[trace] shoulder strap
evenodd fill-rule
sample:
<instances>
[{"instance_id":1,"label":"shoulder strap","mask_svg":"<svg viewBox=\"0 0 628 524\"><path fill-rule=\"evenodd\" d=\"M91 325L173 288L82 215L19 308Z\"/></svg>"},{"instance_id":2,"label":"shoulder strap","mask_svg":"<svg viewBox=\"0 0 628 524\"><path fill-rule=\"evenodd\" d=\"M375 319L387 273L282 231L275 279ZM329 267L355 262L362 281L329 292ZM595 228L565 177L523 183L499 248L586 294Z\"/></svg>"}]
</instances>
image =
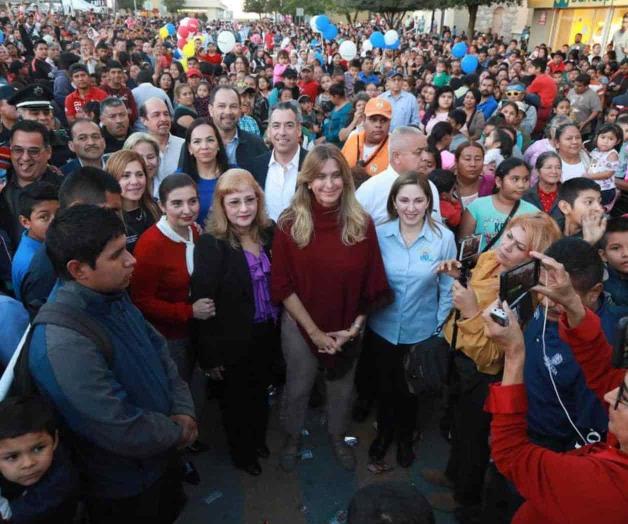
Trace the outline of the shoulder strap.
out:
<instances>
[{"instance_id":1,"label":"shoulder strap","mask_svg":"<svg viewBox=\"0 0 628 524\"><path fill-rule=\"evenodd\" d=\"M45 303L40 309L32 323L33 327L39 324L52 324L70 329L79 333L94 342L99 348L108 362L112 361L113 349L108 336L100 325L79 308L58 302L51 303Z\"/></svg>"},{"instance_id":2,"label":"shoulder strap","mask_svg":"<svg viewBox=\"0 0 628 524\"><path fill-rule=\"evenodd\" d=\"M496 243L504 232L507 225L517 211L520 205L520 200L518 200L513 207L510 212L497 234L493 237L483 250L482 253L489 251Z\"/></svg>"}]
</instances>

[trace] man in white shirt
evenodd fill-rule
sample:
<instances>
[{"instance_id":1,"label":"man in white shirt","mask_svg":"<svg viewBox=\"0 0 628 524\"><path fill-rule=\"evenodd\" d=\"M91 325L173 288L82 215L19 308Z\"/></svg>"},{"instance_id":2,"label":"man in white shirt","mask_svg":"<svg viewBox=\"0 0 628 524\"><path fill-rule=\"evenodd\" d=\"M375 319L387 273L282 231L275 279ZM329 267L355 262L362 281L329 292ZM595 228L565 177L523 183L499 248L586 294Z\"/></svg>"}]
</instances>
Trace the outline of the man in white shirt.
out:
<instances>
[{"instance_id":1,"label":"man in white shirt","mask_svg":"<svg viewBox=\"0 0 628 524\"><path fill-rule=\"evenodd\" d=\"M181 151L185 144L185 140L175 136L170 133L172 121L171 113L164 101L159 98L149 98L139 109L139 115L142 122L147 129L149 134L155 138L159 143L160 149L160 163L158 172L156 178L153 182L153 196L158 199L158 190L161 183L167 176L175 173L178 167Z\"/></svg>"},{"instance_id":2,"label":"man in white shirt","mask_svg":"<svg viewBox=\"0 0 628 524\"><path fill-rule=\"evenodd\" d=\"M132 95L138 108L145 104L149 100L153 98L161 99L166 105L172 116L174 113L174 109L170 100L165 91L152 84L152 70L146 69L142 69L138 75L137 80L138 86L132 90ZM146 131L146 128L142 118L138 118L135 122L133 128L136 131Z\"/></svg>"},{"instance_id":3,"label":"man in white shirt","mask_svg":"<svg viewBox=\"0 0 628 524\"><path fill-rule=\"evenodd\" d=\"M427 149L427 137L415 127L403 126L397 128L390 134L389 143L389 165L386 170L363 183L356 192L356 196L361 205L372 218L376 226L389 220L387 209L387 202L391 187L398 176L411 171L417 171L420 166L420 154ZM432 182L428 182L432 191L432 217L436 220L441 221L438 191Z\"/></svg>"},{"instance_id":4,"label":"man in white shirt","mask_svg":"<svg viewBox=\"0 0 628 524\"><path fill-rule=\"evenodd\" d=\"M267 132L273 147L272 152L265 153L253 159L250 164L243 166L249 169L260 185L264 189L267 209L270 218L276 221L283 210L289 206L296 187L297 176L307 151L300 146L301 134L301 115L296 105L290 102L276 104L271 113Z\"/></svg>"}]
</instances>

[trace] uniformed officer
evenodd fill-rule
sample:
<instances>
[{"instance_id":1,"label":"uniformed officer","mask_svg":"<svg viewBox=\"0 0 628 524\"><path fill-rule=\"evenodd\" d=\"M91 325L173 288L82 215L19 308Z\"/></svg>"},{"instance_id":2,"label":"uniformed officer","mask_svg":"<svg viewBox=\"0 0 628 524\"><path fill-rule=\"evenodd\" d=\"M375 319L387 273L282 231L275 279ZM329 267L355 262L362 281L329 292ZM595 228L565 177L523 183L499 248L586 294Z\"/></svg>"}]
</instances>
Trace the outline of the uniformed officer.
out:
<instances>
[{"instance_id":1,"label":"uniformed officer","mask_svg":"<svg viewBox=\"0 0 628 524\"><path fill-rule=\"evenodd\" d=\"M53 166L60 168L73 157L67 146L69 139L66 129L56 129L57 123L54 115L53 94L47 86L37 83L35 83L20 90L11 97L8 102L16 107L20 120L30 120L39 122L45 126L50 132L50 145L52 149L52 156L50 162Z\"/></svg>"}]
</instances>

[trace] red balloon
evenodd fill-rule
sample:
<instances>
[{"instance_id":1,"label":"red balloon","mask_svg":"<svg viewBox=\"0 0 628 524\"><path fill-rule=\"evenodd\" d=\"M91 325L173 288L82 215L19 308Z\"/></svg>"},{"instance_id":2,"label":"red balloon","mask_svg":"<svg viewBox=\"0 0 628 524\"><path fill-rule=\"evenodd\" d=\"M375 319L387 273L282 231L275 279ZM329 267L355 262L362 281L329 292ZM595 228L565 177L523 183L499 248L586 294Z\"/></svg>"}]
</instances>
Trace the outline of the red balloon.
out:
<instances>
[{"instance_id":1,"label":"red balloon","mask_svg":"<svg viewBox=\"0 0 628 524\"><path fill-rule=\"evenodd\" d=\"M190 28L187 26L180 26L178 30L178 35L179 37L184 39L187 38L190 33Z\"/></svg>"},{"instance_id":2,"label":"red balloon","mask_svg":"<svg viewBox=\"0 0 628 524\"><path fill-rule=\"evenodd\" d=\"M177 47L180 49L182 49L185 45L187 42L187 38L179 38L177 42Z\"/></svg>"},{"instance_id":3,"label":"red balloon","mask_svg":"<svg viewBox=\"0 0 628 524\"><path fill-rule=\"evenodd\" d=\"M190 32L198 32L199 28L199 23L198 19L193 18L188 21L187 27L189 28Z\"/></svg>"}]
</instances>

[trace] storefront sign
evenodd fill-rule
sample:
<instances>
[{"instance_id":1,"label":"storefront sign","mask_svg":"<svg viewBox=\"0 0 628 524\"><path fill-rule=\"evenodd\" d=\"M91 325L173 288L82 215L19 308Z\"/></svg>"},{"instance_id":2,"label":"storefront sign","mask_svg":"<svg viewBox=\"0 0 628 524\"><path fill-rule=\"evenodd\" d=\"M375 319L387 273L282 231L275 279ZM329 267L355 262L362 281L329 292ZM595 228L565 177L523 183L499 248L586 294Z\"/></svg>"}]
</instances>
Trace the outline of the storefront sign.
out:
<instances>
[{"instance_id":1,"label":"storefront sign","mask_svg":"<svg viewBox=\"0 0 628 524\"><path fill-rule=\"evenodd\" d=\"M613 2L613 0L554 0L553 7L557 9L572 8L598 7L609 6L612 4L621 4L621 2Z\"/></svg>"}]
</instances>

